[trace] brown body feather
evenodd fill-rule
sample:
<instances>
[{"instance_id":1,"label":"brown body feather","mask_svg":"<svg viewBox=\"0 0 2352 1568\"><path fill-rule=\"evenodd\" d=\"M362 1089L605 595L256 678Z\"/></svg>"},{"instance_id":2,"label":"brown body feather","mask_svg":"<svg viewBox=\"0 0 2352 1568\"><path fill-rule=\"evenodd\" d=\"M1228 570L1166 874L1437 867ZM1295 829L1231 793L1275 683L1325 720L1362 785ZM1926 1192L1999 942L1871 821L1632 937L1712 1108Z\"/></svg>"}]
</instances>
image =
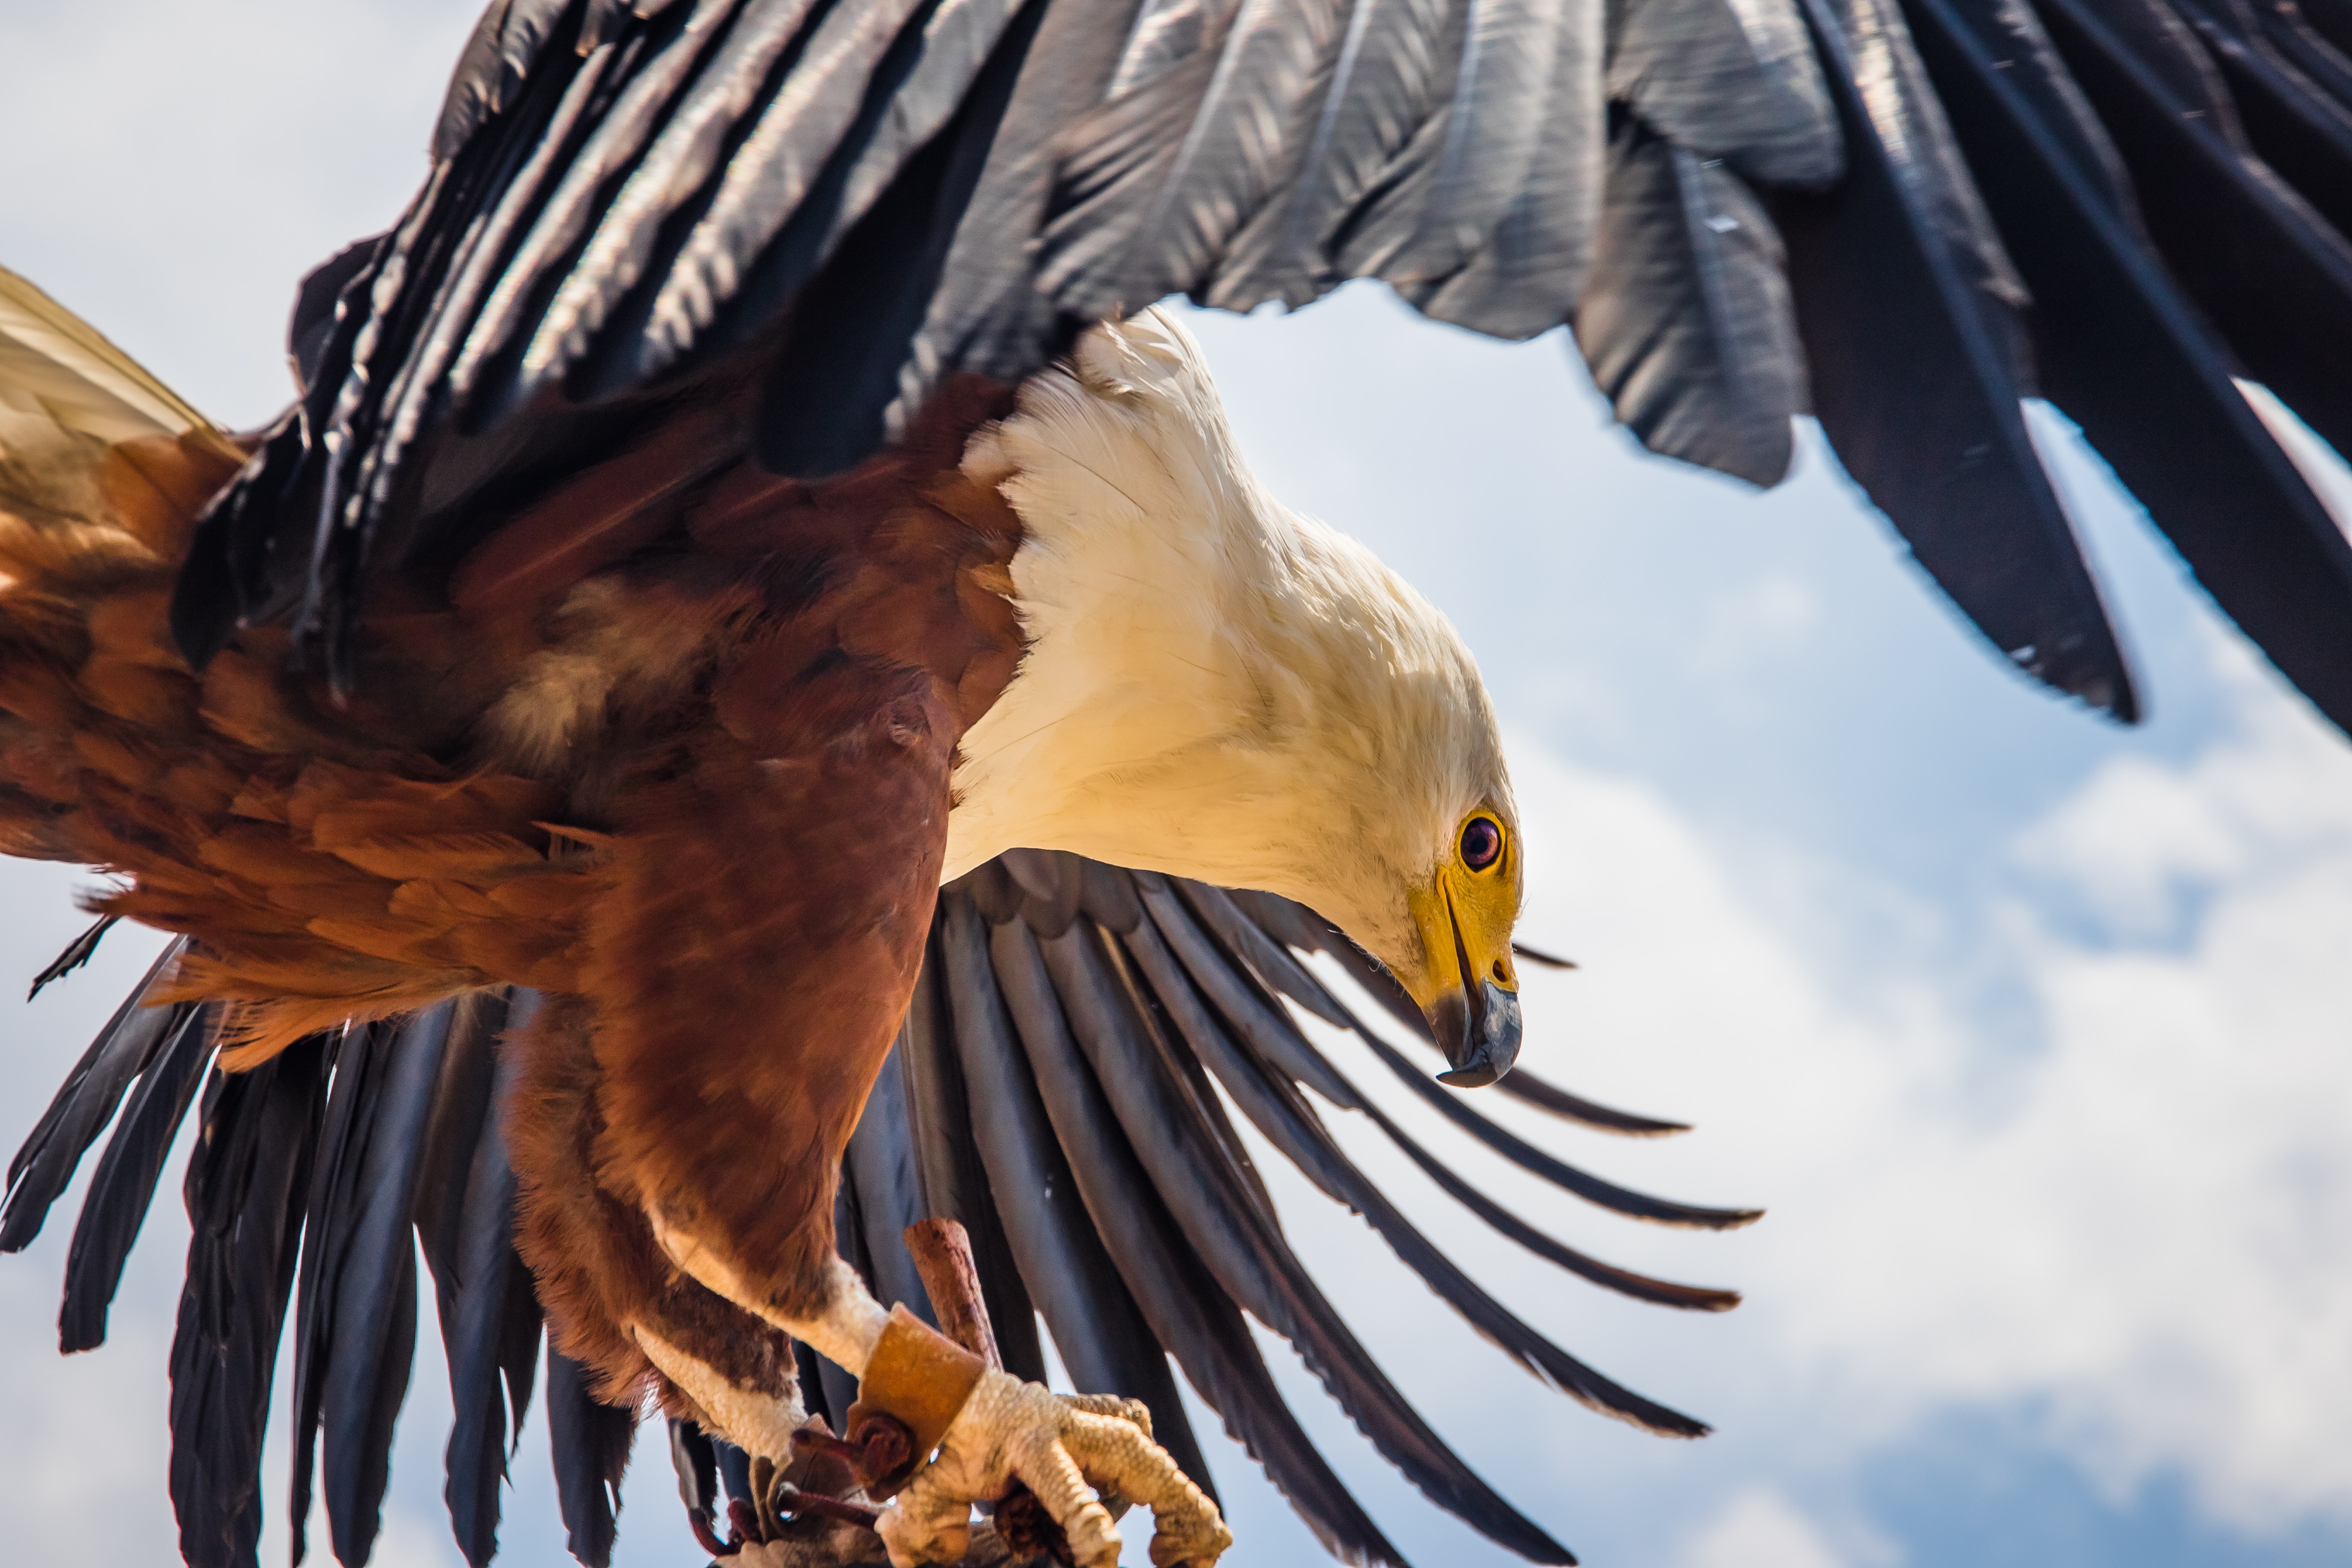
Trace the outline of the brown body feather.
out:
<instances>
[{"instance_id":1,"label":"brown body feather","mask_svg":"<svg viewBox=\"0 0 2352 1568\"><path fill-rule=\"evenodd\" d=\"M817 487L773 478L752 464L733 411L699 404L527 504L446 575L387 575L375 588L347 704L288 670L282 630L248 629L199 674L171 644L164 606L193 519L239 461L212 433L87 444L79 462L0 469L0 850L98 865L123 879L92 905L194 939L164 997L235 1001L229 1067L248 1067L310 1031L493 984L528 984L554 998L513 1044L527 1054L508 1130L524 1194L521 1239L562 1342L620 1398L652 1376L627 1328L643 1321L749 1388L788 1384L788 1361L773 1331L675 1272L651 1240L648 1207L714 1250L780 1311L820 1306L839 1157L905 1008L937 889L957 742L1008 682L1022 653L1006 568L1021 535L1010 508L956 466L971 430L1009 407L1003 389L971 382L945 393L901 447Z\"/></svg>"}]
</instances>

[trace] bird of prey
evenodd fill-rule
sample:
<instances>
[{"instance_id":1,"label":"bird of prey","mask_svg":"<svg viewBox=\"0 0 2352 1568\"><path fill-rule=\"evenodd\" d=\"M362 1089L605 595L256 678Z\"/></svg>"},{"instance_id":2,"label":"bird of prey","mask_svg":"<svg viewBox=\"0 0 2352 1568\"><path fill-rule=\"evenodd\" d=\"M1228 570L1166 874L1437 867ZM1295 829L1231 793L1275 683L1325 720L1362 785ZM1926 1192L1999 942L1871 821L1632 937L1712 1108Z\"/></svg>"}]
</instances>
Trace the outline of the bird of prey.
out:
<instances>
[{"instance_id":1,"label":"bird of prey","mask_svg":"<svg viewBox=\"0 0 2352 1568\"><path fill-rule=\"evenodd\" d=\"M575 1552L602 1558L630 1404L658 1397L705 1528L723 1438L740 1552L792 1562L820 1422L870 1436L857 1476L894 1564L961 1557L972 1507L1026 1485L1076 1562L1117 1559L1108 1494L1153 1507L1156 1562L1211 1563L1227 1541L1171 1380L1170 1355L1343 1560L1398 1560L1274 1393L1244 1318L1288 1336L1378 1447L1433 1499L1531 1561L1570 1559L1456 1459L1370 1363L1287 1248L1232 1110L1531 1371L1599 1408L1665 1432L1701 1428L1569 1358L1483 1295L1339 1153L1321 1107L1362 1112L1488 1224L1597 1283L1678 1307L1721 1308L1728 1295L1631 1276L1567 1250L1454 1174L1336 1071L1288 1008L1354 1031L1463 1128L1560 1185L1640 1218L1719 1227L1754 1217L1624 1193L1510 1137L1432 1085L1296 959L1320 951L1444 1053L1449 1087L1488 1085L1620 1131L1667 1131L1509 1072L1517 1048L1517 828L1484 690L1451 628L1361 551L1265 497L1239 464L1170 293L1242 310L1373 276L1437 319L1514 338L1566 324L1623 420L1654 448L1769 484L1809 411L1938 584L2019 668L2126 720L2138 701L2095 584L2027 439L2018 401L2038 390L2074 416L2225 609L2328 716L2352 721L2352 552L2241 384L2259 381L2326 438L2350 445L2352 25L2341 7L2071 0L499 0L459 62L416 200L304 281L291 324L299 399L266 431L224 436L26 284L0 294L0 689L8 850L104 866L124 879L98 905L183 938L89 1052L15 1163L0 1246L21 1247L111 1120L68 1277L66 1346L91 1344L173 1133L205 1087L189 1276L173 1363L173 1492L191 1563L251 1561L268 1381L297 1275L294 1518L306 1517L318 1436L336 1554L366 1559L415 1328L413 1227L434 1273L459 1409L448 1497L469 1560L493 1551L504 1442L549 1323L549 1411ZM929 1214L969 1225L1006 1371L927 1327L897 1236ZM1086 1394L1040 1391L1037 1312Z\"/></svg>"}]
</instances>

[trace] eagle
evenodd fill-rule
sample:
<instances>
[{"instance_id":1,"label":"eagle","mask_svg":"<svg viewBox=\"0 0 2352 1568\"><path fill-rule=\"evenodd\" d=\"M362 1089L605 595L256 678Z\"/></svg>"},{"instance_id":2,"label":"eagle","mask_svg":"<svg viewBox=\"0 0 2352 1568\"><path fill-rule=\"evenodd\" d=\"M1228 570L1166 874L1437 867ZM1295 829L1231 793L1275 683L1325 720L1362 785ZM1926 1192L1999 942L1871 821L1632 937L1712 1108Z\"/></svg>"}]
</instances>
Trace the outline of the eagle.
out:
<instances>
[{"instance_id":1,"label":"eagle","mask_svg":"<svg viewBox=\"0 0 2352 1568\"><path fill-rule=\"evenodd\" d=\"M1616 1270L1527 1226L1412 1139L1324 1055L1301 1016L1349 1032L1462 1130L1562 1188L1643 1220L1722 1229L1756 1216L1629 1194L1517 1139L1452 1096L1482 1086L1614 1131L1674 1131L1517 1073L1520 836L1492 709L1459 637L1365 551L1267 497L1242 465L1171 294L1244 311L1377 277L1432 318L1510 338L1566 326L1623 421L1656 450L1770 484L1809 411L1931 577L2018 669L2121 720L2138 711L2132 674L2019 411L2038 392L2073 414L2222 606L2331 719L2352 721L2352 549L2280 441L2280 403L2347 446L2352 83L2335 13L2116 0L498 0L459 62L411 206L302 281L289 335L298 397L267 429L223 433L25 280L0 279L0 848L111 872L61 975L121 918L174 933L163 960L93 1045L12 1165L0 1248L23 1247L111 1121L68 1269L64 1348L91 1345L174 1131L195 1112L192 1255L173 1364L172 1489L191 1563L254 1560L262 1421L292 1298L297 1531L321 1472L337 1557L367 1560L415 1331L415 1237L433 1275L458 1407L447 1495L469 1561L495 1552L499 1481L547 1330L546 1396L572 1550L601 1563L635 1408L667 1414L690 1519L714 1552L761 1563L973 1561L1033 1546L1094 1568L1118 1561L1124 1505L1150 1509L1154 1562L1208 1565L1230 1546L1169 1359L1346 1562L1401 1561L1275 1392L1247 1321L1286 1336L1382 1453L1430 1498L1531 1562L1573 1559L1456 1458L1371 1363L1289 1248L1234 1113L1538 1377L1608 1414L1680 1436L1705 1428L1575 1361L1480 1291L1339 1150L1324 1109L1361 1114L1481 1220L1588 1280L1668 1306L1720 1310L1736 1297ZM938 1217L964 1226L991 1343L917 1279L908 1227ZM1444 1059L1437 1083L1298 958L1315 952ZM1041 1315L1079 1394L1044 1389Z\"/></svg>"}]
</instances>

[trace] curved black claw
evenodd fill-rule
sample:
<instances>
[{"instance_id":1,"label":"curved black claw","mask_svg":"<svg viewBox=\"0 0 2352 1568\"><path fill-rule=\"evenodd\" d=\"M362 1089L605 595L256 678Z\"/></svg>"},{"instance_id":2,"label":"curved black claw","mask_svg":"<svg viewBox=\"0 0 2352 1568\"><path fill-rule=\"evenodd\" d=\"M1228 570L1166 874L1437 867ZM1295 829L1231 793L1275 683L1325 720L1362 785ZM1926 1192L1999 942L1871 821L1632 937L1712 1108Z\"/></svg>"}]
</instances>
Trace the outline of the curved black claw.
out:
<instances>
[{"instance_id":1,"label":"curved black claw","mask_svg":"<svg viewBox=\"0 0 2352 1568\"><path fill-rule=\"evenodd\" d=\"M709 1510L698 1506L687 1510L690 1525L700 1546L717 1560L735 1555L740 1552L743 1542L740 1539L722 1542L715 1531Z\"/></svg>"},{"instance_id":2,"label":"curved black claw","mask_svg":"<svg viewBox=\"0 0 2352 1568\"><path fill-rule=\"evenodd\" d=\"M880 1518L880 1509L843 1498L806 1491L787 1482L779 1482L773 1495L773 1507L778 1513L794 1520L805 1517L823 1518L874 1531Z\"/></svg>"}]
</instances>

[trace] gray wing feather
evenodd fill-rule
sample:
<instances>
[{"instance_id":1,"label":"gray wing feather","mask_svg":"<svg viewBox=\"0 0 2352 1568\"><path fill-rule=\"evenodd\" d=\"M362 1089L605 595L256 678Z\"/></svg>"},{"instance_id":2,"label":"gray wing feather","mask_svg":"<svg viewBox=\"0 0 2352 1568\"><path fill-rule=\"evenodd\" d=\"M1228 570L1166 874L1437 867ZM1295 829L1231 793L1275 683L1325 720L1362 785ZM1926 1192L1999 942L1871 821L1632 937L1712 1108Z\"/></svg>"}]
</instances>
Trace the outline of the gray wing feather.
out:
<instances>
[{"instance_id":1,"label":"gray wing feather","mask_svg":"<svg viewBox=\"0 0 2352 1568\"><path fill-rule=\"evenodd\" d=\"M1627 118L1612 142L1597 263L1574 321L1578 345L1620 419L1649 447L1769 487L1783 478L1793 453L1793 417L1807 408L1806 374L1785 271L1786 250L1762 203L1728 164L1649 133L1642 122Z\"/></svg>"},{"instance_id":2,"label":"gray wing feather","mask_svg":"<svg viewBox=\"0 0 2352 1568\"><path fill-rule=\"evenodd\" d=\"M1604 129L1601 7L1591 0L1568 0L1558 26L1551 86L1527 173L1473 258L1458 271L1435 281L1399 282L1400 292L1426 315L1490 335L1517 340L1533 337L1568 321L1587 284L1601 210Z\"/></svg>"},{"instance_id":3,"label":"gray wing feather","mask_svg":"<svg viewBox=\"0 0 2352 1568\"><path fill-rule=\"evenodd\" d=\"M1333 245L1339 277L1377 276L1397 284L1425 284L1453 274L1477 252L1520 190L1549 114L1589 116L1598 138L1599 93L1579 93L1564 103L1552 104L1553 67L1566 17L1583 11L1584 0L1469 0L1462 12L1451 62L1450 95L1376 178ZM1580 51L1581 70L1596 79L1601 64L1595 51Z\"/></svg>"},{"instance_id":4,"label":"gray wing feather","mask_svg":"<svg viewBox=\"0 0 2352 1568\"><path fill-rule=\"evenodd\" d=\"M1265 205L1235 237L1205 297L1209 303L1242 310L1271 299L1291 307L1311 302L1339 279L1329 247L1381 173L1429 120L1450 55L1447 40L1459 7L1446 0L1353 0L1295 180L1288 190Z\"/></svg>"},{"instance_id":5,"label":"gray wing feather","mask_svg":"<svg viewBox=\"0 0 2352 1568\"><path fill-rule=\"evenodd\" d=\"M1828 89L1801 19L1788 0L1631 0L1612 9L1608 66L1608 96L1666 139L1707 157L1722 159L1757 183L1797 188L1823 188L1843 174L1844 150Z\"/></svg>"},{"instance_id":6,"label":"gray wing feather","mask_svg":"<svg viewBox=\"0 0 2352 1568\"><path fill-rule=\"evenodd\" d=\"M1046 240L1051 254L1040 283L1065 310L1097 316L1179 291L1201 290L1241 227L1295 179L1311 147L1318 110L1337 65L1348 23L1342 0L1230 0L1214 7L1188 5L1151 8L1141 16L1103 108L1070 128L1062 140L1062 209Z\"/></svg>"}]
</instances>

